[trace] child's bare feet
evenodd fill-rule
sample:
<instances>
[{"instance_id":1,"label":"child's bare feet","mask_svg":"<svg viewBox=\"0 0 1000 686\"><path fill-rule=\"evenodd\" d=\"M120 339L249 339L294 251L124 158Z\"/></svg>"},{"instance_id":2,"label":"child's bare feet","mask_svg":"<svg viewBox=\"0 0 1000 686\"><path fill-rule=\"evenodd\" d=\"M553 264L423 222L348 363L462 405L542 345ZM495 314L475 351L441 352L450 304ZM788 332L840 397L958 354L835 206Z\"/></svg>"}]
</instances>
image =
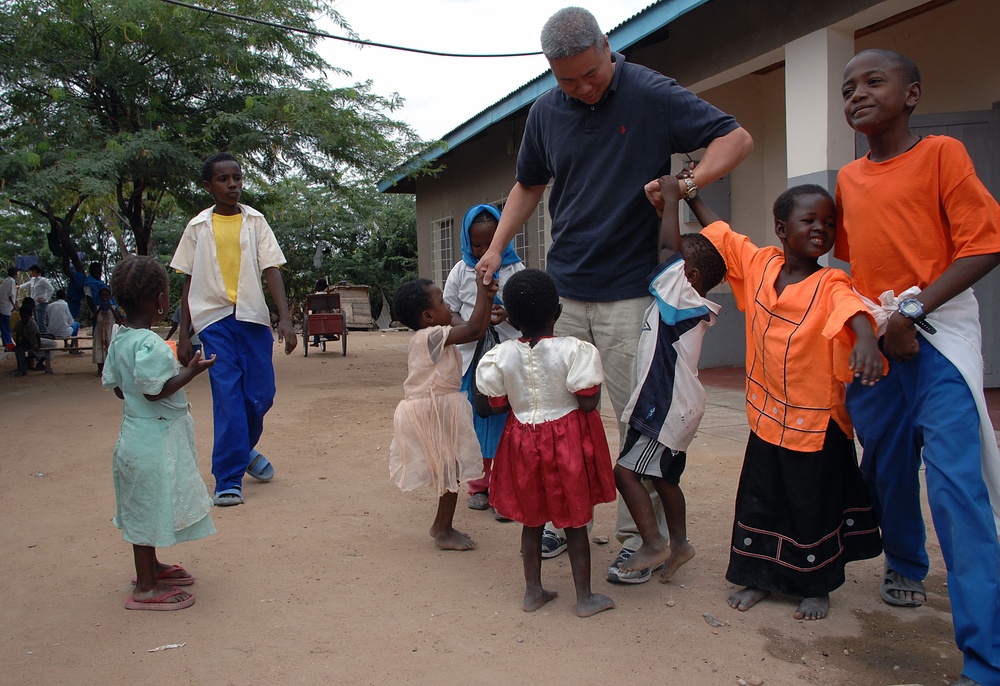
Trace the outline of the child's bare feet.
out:
<instances>
[{"instance_id":1,"label":"child's bare feet","mask_svg":"<svg viewBox=\"0 0 1000 686\"><path fill-rule=\"evenodd\" d=\"M669 545L657 545L651 541L645 542L627 559L622 562L618 567L625 572L630 572L656 568L671 558L671 550Z\"/></svg>"},{"instance_id":2,"label":"child's bare feet","mask_svg":"<svg viewBox=\"0 0 1000 686\"><path fill-rule=\"evenodd\" d=\"M432 526L429 533L435 540L437 547L443 550L455 550L459 551L472 550L477 547L477 543L468 535L453 528L443 528L439 530L434 526Z\"/></svg>"},{"instance_id":3,"label":"child's bare feet","mask_svg":"<svg viewBox=\"0 0 1000 686\"><path fill-rule=\"evenodd\" d=\"M770 592L762 589L750 587L746 587L741 590L734 593L729 597L728 602L731 607L740 611L745 612L756 604L770 595Z\"/></svg>"},{"instance_id":4,"label":"child's bare feet","mask_svg":"<svg viewBox=\"0 0 1000 686\"><path fill-rule=\"evenodd\" d=\"M587 598L578 598L577 604L575 610L575 614L580 617L588 617L606 610L615 609L615 602L610 598L601 594L592 594Z\"/></svg>"},{"instance_id":5,"label":"child's bare feet","mask_svg":"<svg viewBox=\"0 0 1000 686\"><path fill-rule=\"evenodd\" d=\"M796 619L817 620L825 618L829 611L829 594L817 597L810 597L804 598L792 616Z\"/></svg>"},{"instance_id":6,"label":"child's bare feet","mask_svg":"<svg viewBox=\"0 0 1000 686\"><path fill-rule=\"evenodd\" d=\"M671 554L659 579L661 583L666 583L670 581L676 571L695 556L695 549L686 541L677 547L671 547Z\"/></svg>"},{"instance_id":7,"label":"child's bare feet","mask_svg":"<svg viewBox=\"0 0 1000 686\"><path fill-rule=\"evenodd\" d=\"M547 603L557 597L558 593L555 591L551 591L540 588L536 590L526 590L522 605L522 610L526 612L532 612L540 608Z\"/></svg>"}]
</instances>

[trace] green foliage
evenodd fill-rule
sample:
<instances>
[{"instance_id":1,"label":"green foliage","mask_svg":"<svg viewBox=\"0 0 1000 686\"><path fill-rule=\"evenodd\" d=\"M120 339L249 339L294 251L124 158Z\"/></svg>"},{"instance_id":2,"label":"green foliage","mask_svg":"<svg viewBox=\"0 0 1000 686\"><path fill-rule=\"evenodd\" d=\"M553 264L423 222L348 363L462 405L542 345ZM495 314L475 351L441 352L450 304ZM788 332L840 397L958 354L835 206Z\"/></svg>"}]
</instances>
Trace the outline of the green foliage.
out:
<instances>
[{"instance_id":1,"label":"green foliage","mask_svg":"<svg viewBox=\"0 0 1000 686\"><path fill-rule=\"evenodd\" d=\"M320 277L326 277L331 284L342 281L369 286L373 313L377 318L384 293L389 297L400 284L417 276L415 200L412 196L382 195L369 183L332 190L312 184L299 176L269 187L265 192L247 196L247 202L263 212L274 230L288 262L282 270L292 310L299 308ZM316 267L317 256L322 261Z\"/></svg>"},{"instance_id":2,"label":"green foliage","mask_svg":"<svg viewBox=\"0 0 1000 686\"><path fill-rule=\"evenodd\" d=\"M291 175L317 192L354 195L356 186L386 173L423 146L408 127L389 116L401 104L397 96L385 97L373 93L371 82L331 89L324 77L335 70L315 52L315 37L207 14L153 0L0 0L0 196L38 216L56 235L65 254L75 254L79 223L103 232L118 232L123 243L139 254L157 253L152 228L160 220L175 228L180 216L190 216L207 204L199 185L201 159L218 150L229 150L243 161L246 176L266 187L279 187ZM343 25L330 0L232 0L207 4L262 19L310 28L315 16L326 15ZM310 206L303 195L301 207L275 209L290 216Z\"/></svg>"}]
</instances>

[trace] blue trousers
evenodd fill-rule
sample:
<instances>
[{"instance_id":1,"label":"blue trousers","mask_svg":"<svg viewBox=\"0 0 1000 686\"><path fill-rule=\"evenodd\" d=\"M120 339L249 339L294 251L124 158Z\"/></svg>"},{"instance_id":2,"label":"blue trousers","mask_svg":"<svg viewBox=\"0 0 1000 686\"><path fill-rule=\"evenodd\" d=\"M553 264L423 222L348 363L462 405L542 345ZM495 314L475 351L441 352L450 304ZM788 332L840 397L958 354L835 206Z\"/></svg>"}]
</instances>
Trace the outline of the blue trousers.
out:
<instances>
[{"instance_id":1,"label":"blue trousers","mask_svg":"<svg viewBox=\"0 0 1000 686\"><path fill-rule=\"evenodd\" d=\"M987 491L982 475L978 411L970 389L956 367L919 334L920 352L911 362L891 363L888 375L872 388L854 382L847 387L847 407L863 447L861 467L880 517L885 555L889 566L905 577L923 580L929 572L918 473L922 453L931 513L945 562L956 643L966 659L963 674L983 684L1000 684L1000 548Z\"/></svg>"},{"instance_id":2,"label":"blue trousers","mask_svg":"<svg viewBox=\"0 0 1000 686\"><path fill-rule=\"evenodd\" d=\"M270 328L260 324L237 321L234 314L199 331L205 357L216 355L216 361L209 371L213 399L214 439L212 459L212 471L216 480L215 493L231 488L241 488L243 475L249 463L251 449L255 447L262 433L264 416L273 404L275 385L272 357L273 337Z\"/></svg>"}]
</instances>

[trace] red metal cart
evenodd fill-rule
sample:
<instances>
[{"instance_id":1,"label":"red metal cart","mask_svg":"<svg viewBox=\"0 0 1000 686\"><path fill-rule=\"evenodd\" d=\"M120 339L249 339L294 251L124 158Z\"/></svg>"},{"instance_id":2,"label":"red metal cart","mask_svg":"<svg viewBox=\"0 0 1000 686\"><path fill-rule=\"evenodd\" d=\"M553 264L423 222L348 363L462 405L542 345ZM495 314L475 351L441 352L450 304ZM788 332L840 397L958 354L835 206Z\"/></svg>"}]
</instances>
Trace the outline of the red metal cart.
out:
<instances>
[{"instance_id":1,"label":"red metal cart","mask_svg":"<svg viewBox=\"0 0 1000 686\"><path fill-rule=\"evenodd\" d=\"M321 348L325 353L327 342L342 341L342 354L346 356L348 330L343 312L341 308L340 295L336 293L320 294L307 295L302 330L304 356L308 356L309 349L313 336L318 336Z\"/></svg>"}]
</instances>

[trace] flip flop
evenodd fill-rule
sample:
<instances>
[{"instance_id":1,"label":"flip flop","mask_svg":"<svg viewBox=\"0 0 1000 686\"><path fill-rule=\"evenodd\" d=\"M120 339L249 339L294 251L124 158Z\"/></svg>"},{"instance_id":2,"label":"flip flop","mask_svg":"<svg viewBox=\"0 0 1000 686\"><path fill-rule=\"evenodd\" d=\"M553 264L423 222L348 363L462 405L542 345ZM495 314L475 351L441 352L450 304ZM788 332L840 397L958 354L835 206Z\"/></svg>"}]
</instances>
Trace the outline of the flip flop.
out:
<instances>
[{"instance_id":1,"label":"flip flop","mask_svg":"<svg viewBox=\"0 0 1000 686\"><path fill-rule=\"evenodd\" d=\"M880 589L881 598L888 604L899 607L919 607L925 603L927 596L925 587L922 581L906 578L890 568L886 567ZM898 598L891 594L895 591L901 591L921 594L925 598L921 601L914 599L907 600Z\"/></svg>"},{"instance_id":2,"label":"flip flop","mask_svg":"<svg viewBox=\"0 0 1000 686\"><path fill-rule=\"evenodd\" d=\"M138 610L161 611L171 611L183 609L189 607L194 604L195 598L193 594L190 594L178 588L172 588L171 590L164 593L149 600L135 600L131 594L125 599L125 609ZM175 602L163 602L181 594L185 594L189 597Z\"/></svg>"},{"instance_id":3,"label":"flip flop","mask_svg":"<svg viewBox=\"0 0 1000 686\"><path fill-rule=\"evenodd\" d=\"M250 454L251 460L246 469L246 473L258 481L265 482L269 481L273 478L275 471L273 466L265 456L255 449L251 449Z\"/></svg>"},{"instance_id":4,"label":"flip flop","mask_svg":"<svg viewBox=\"0 0 1000 686\"><path fill-rule=\"evenodd\" d=\"M222 507L233 506L243 504L244 500L241 493L241 489L234 487L215 493L213 497L213 501L214 505Z\"/></svg>"},{"instance_id":5,"label":"flip flop","mask_svg":"<svg viewBox=\"0 0 1000 686\"><path fill-rule=\"evenodd\" d=\"M172 565L157 576L157 581L172 586L186 586L195 583L196 577L187 573L185 569L178 565ZM137 582L137 577L133 575L131 581L133 587ZM171 575L180 572L188 575L177 577Z\"/></svg>"}]
</instances>

